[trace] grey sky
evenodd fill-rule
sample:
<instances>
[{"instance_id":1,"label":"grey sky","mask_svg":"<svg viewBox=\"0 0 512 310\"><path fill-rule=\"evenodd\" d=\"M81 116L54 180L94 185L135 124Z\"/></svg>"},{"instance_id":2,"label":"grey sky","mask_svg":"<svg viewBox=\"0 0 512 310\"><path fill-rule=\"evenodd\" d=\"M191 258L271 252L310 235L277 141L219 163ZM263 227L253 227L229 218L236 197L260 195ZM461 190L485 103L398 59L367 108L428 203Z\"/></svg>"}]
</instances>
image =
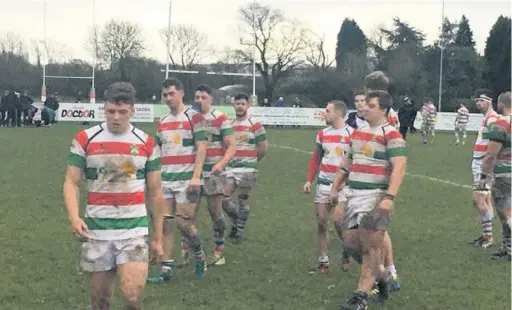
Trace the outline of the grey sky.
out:
<instances>
[{"instance_id":1,"label":"grey sky","mask_svg":"<svg viewBox=\"0 0 512 310\"><path fill-rule=\"evenodd\" d=\"M355 19L367 36L371 36L373 30L379 26L391 26L393 17L397 16L425 33L429 44L438 37L441 17L441 0L406 1L402 0L387 1L345 0L273 0L275 1L257 1L282 10L287 17L296 18L307 24L317 34L325 34L327 51L333 58L336 41L336 36L343 19L347 17ZM208 35L210 44L220 50L225 46L238 47L237 28L237 7L253 1L247 0L173 0L172 23L187 24L195 24L199 30ZM96 0L96 24L101 25L111 18L125 19L140 24L144 31L147 50L146 55L163 61L165 60L165 46L158 33L159 29L167 28L168 0ZM93 0L47 0L47 37L66 46L66 52L70 57L91 60L91 56L85 47L89 29L93 24ZM478 52L483 53L486 39L493 24L500 14L510 16L510 2L505 0L445 0L445 15L452 20L459 19L464 13L469 20L476 44ZM22 36L26 41L43 39L43 0L1 0L0 19L0 33L13 32Z\"/></svg>"}]
</instances>

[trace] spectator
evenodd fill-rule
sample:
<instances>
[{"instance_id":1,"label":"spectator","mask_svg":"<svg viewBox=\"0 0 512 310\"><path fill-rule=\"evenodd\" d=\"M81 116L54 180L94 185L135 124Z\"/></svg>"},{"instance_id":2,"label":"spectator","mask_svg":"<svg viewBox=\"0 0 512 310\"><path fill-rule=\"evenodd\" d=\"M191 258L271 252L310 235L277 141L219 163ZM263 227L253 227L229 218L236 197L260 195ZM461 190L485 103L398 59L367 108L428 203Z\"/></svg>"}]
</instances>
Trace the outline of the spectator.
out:
<instances>
[{"instance_id":1,"label":"spectator","mask_svg":"<svg viewBox=\"0 0 512 310\"><path fill-rule=\"evenodd\" d=\"M6 127L7 125L7 95L10 93L6 90L0 100L0 127Z\"/></svg>"},{"instance_id":2,"label":"spectator","mask_svg":"<svg viewBox=\"0 0 512 310\"><path fill-rule=\"evenodd\" d=\"M19 99L20 103L20 115L24 126L27 126L32 123L32 118L33 114L29 113L30 109L30 107L34 101L33 100L29 95L28 91L26 89L23 94Z\"/></svg>"},{"instance_id":3,"label":"spectator","mask_svg":"<svg viewBox=\"0 0 512 310\"><path fill-rule=\"evenodd\" d=\"M17 121L17 110L19 107L19 99L14 89L10 91L6 97L7 117L7 126L11 126L14 127L18 126Z\"/></svg>"},{"instance_id":4,"label":"spectator","mask_svg":"<svg viewBox=\"0 0 512 310\"><path fill-rule=\"evenodd\" d=\"M410 98L406 96L403 103L402 107L398 110L398 115L400 126L399 130L402 135L402 136L405 140L408 129L413 125L415 117L415 109Z\"/></svg>"},{"instance_id":5,"label":"spectator","mask_svg":"<svg viewBox=\"0 0 512 310\"><path fill-rule=\"evenodd\" d=\"M44 107L42 113L42 118L48 126L51 126L51 124L56 122L55 120L56 116L56 112L59 108L58 95L57 93L53 93L55 94L49 96L45 101L44 103Z\"/></svg>"}]
</instances>

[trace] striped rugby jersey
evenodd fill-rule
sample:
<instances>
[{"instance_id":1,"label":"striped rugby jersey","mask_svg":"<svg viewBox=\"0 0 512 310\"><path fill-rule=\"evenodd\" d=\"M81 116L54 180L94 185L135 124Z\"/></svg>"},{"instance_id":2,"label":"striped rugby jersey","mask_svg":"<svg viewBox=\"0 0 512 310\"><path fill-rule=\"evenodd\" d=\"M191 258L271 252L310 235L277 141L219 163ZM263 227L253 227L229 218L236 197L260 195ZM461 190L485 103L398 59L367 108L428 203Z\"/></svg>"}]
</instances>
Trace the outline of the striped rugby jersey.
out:
<instances>
[{"instance_id":1,"label":"striped rugby jersey","mask_svg":"<svg viewBox=\"0 0 512 310\"><path fill-rule=\"evenodd\" d=\"M509 115L500 117L495 123L491 125L489 134L488 135L489 140L501 143L502 147L496 159L495 165L493 170L495 178L512 178L511 161L511 120L512 116Z\"/></svg>"},{"instance_id":2,"label":"striped rugby jersey","mask_svg":"<svg viewBox=\"0 0 512 310\"><path fill-rule=\"evenodd\" d=\"M80 131L74 138L68 156L67 164L83 169L85 178L87 182L87 205L85 211L85 222L89 229L88 238L100 240L119 240L148 235L148 220L145 202L146 177L149 172L161 170L160 152L153 138L142 131L130 125L130 131L120 135L109 132L105 123L99 125Z\"/></svg>"},{"instance_id":3,"label":"striped rugby jersey","mask_svg":"<svg viewBox=\"0 0 512 310\"><path fill-rule=\"evenodd\" d=\"M156 140L161 149L162 179L162 183L163 187L173 189L182 189L187 187L188 181L192 179L195 164L196 154L196 141L206 141L206 136L204 126L204 119L200 112L188 108L182 112L175 115L171 113L162 118L157 128Z\"/></svg>"},{"instance_id":4,"label":"striped rugby jersey","mask_svg":"<svg viewBox=\"0 0 512 310\"><path fill-rule=\"evenodd\" d=\"M429 105L423 105L420 113L422 117L423 123L434 124L437 116L437 111L436 107L432 104L427 104Z\"/></svg>"},{"instance_id":5,"label":"striped rugby jersey","mask_svg":"<svg viewBox=\"0 0 512 310\"><path fill-rule=\"evenodd\" d=\"M461 125L467 124L469 119L469 112L467 108L463 107L462 107L457 110L457 114L455 122L456 124Z\"/></svg>"},{"instance_id":6,"label":"striped rugby jersey","mask_svg":"<svg viewBox=\"0 0 512 310\"><path fill-rule=\"evenodd\" d=\"M223 142L225 137L233 134L231 122L227 116L221 112L214 109L212 111L203 115L205 122L205 131L208 142L207 153L203 167L203 177L208 178L214 165L220 161L224 155L225 149Z\"/></svg>"},{"instance_id":7,"label":"striped rugby jersey","mask_svg":"<svg viewBox=\"0 0 512 310\"><path fill-rule=\"evenodd\" d=\"M378 189L387 190L391 173L391 166L390 157L406 156L406 143L399 132L387 123L377 127L366 126L355 130L352 135L348 155L352 162L349 171L348 186L352 189Z\"/></svg>"},{"instance_id":8,"label":"striped rugby jersey","mask_svg":"<svg viewBox=\"0 0 512 310\"><path fill-rule=\"evenodd\" d=\"M318 175L317 184L324 185L331 185L345 155L349 148L350 140L354 130L351 126L346 125L342 128L336 129L331 126L321 130L317 133L316 140L316 150L320 152L321 156L321 161L320 170Z\"/></svg>"},{"instance_id":9,"label":"striped rugby jersey","mask_svg":"<svg viewBox=\"0 0 512 310\"><path fill-rule=\"evenodd\" d=\"M489 128L491 124L495 123L499 117L499 116L493 109L485 114L484 118L482 121L475 144L473 150L473 159L482 159L485 155L487 149L488 141Z\"/></svg>"},{"instance_id":10,"label":"striped rugby jersey","mask_svg":"<svg viewBox=\"0 0 512 310\"><path fill-rule=\"evenodd\" d=\"M236 119L232 121L232 126L236 141L236 153L228 165L228 169L238 172L252 172L257 171L257 166L258 162L257 155L257 148L259 143L267 140L265 129L260 122L253 120L250 117L243 120Z\"/></svg>"}]
</instances>

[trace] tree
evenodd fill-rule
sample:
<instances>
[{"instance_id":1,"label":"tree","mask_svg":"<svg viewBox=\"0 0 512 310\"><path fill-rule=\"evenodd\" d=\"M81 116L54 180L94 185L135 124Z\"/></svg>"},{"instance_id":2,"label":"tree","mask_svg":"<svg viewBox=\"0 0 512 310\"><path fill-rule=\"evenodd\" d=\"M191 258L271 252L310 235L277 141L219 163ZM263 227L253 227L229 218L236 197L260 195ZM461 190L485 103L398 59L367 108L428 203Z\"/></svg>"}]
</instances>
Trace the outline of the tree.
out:
<instances>
[{"instance_id":1,"label":"tree","mask_svg":"<svg viewBox=\"0 0 512 310\"><path fill-rule=\"evenodd\" d=\"M307 47L305 50L305 56L306 62L310 65L315 69L321 71L327 71L331 67L335 60L330 60L328 55L326 54L325 47L325 36L320 36L314 33L310 33L311 37L307 42Z\"/></svg>"},{"instance_id":2,"label":"tree","mask_svg":"<svg viewBox=\"0 0 512 310\"><path fill-rule=\"evenodd\" d=\"M463 47L468 47L474 49L475 49L475 43L473 39L473 33L471 29L470 30L469 22L465 15L463 15L460 22L459 23L457 29L455 41L454 40L455 45Z\"/></svg>"},{"instance_id":3,"label":"tree","mask_svg":"<svg viewBox=\"0 0 512 310\"><path fill-rule=\"evenodd\" d=\"M355 58L362 59L365 63L367 60L367 56L368 48L367 39L364 33L354 20L346 18L342 23L340 30L337 37L336 56L336 66L338 71L343 71L353 63Z\"/></svg>"},{"instance_id":4,"label":"tree","mask_svg":"<svg viewBox=\"0 0 512 310\"><path fill-rule=\"evenodd\" d=\"M100 35L100 51L101 59L109 65L111 70L115 71L117 73L117 77L123 81L129 81L128 69L133 59L141 56L144 49L144 42L142 38L141 29L139 26L128 21L116 20L110 20L104 27Z\"/></svg>"},{"instance_id":5,"label":"tree","mask_svg":"<svg viewBox=\"0 0 512 310\"><path fill-rule=\"evenodd\" d=\"M206 35L202 33L193 25L176 25L171 28L170 35L167 30L168 29L161 30L161 35L166 45L169 34L170 36L170 63L174 68L191 69L200 62L208 55L212 55L213 49L208 44L208 39Z\"/></svg>"},{"instance_id":6,"label":"tree","mask_svg":"<svg viewBox=\"0 0 512 310\"><path fill-rule=\"evenodd\" d=\"M444 47L455 43L458 31L458 25L456 22L452 22L447 18L445 18L442 25L442 30L439 41L435 42L439 45L441 45Z\"/></svg>"},{"instance_id":7,"label":"tree","mask_svg":"<svg viewBox=\"0 0 512 310\"><path fill-rule=\"evenodd\" d=\"M489 69L487 76L487 79L490 87L496 95L505 90L510 90L511 80L511 18L500 16L494 24L486 41L486 45L484 55L486 61Z\"/></svg>"},{"instance_id":8,"label":"tree","mask_svg":"<svg viewBox=\"0 0 512 310\"><path fill-rule=\"evenodd\" d=\"M297 67L303 63L301 57L306 46L305 38L307 30L296 21L287 20L280 10L273 9L269 6L265 6L255 3L240 7L238 13L240 22L239 35L241 45L247 48L239 51L246 61L252 61L251 49L254 45L256 49L256 68L262 77L265 88L265 98L272 98L275 87L280 80L290 75Z\"/></svg>"}]
</instances>

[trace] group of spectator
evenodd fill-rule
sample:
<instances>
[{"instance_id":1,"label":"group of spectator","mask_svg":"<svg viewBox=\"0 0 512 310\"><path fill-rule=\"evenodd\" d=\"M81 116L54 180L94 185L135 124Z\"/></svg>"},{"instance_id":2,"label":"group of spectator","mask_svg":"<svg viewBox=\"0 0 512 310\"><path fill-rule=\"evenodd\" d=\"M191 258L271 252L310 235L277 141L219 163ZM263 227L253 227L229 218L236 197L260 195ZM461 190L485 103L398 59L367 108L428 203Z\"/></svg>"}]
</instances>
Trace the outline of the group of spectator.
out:
<instances>
[{"instance_id":1,"label":"group of spectator","mask_svg":"<svg viewBox=\"0 0 512 310\"><path fill-rule=\"evenodd\" d=\"M0 127L19 127L28 126L34 124L34 116L38 111L38 107L34 105L34 101L29 94L28 91L24 91L21 95L17 90L13 89L11 90L6 90L0 100ZM56 116L56 112L59 108L59 104L57 94L48 96L43 106L41 113L41 119L46 125L50 125L55 122Z\"/></svg>"}]
</instances>

